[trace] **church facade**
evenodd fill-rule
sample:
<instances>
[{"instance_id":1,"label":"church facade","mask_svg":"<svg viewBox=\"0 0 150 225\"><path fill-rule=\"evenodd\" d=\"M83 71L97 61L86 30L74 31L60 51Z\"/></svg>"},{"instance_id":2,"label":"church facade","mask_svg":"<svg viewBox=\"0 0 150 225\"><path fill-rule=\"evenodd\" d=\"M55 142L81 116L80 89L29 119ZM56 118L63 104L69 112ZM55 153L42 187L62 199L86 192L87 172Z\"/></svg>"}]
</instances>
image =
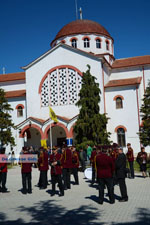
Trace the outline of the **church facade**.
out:
<instances>
[{"instance_id":1,"label":"church facade","mask_svg":"<svg viewBox=\"0 0 150 225\"><path fill-rule=\"evenodd\" d=\"M73 127L76 122L79 113L79 109L75 104L78 100L78 94L82 86L82 78L83 74L87 69L87 63L91 68L91 74L97 78L101 92L100 113L106 113L109 118L107 129L111 134L111 140L125 148L127 143L131 143L135 152L140 151L140 142L138 134L139 129L142 124L140 110L144 93L150 77L150 56L142 56L120 59L115 59L114 52L114 40L105 28L96 22L88 20L76 20L66 25L60 30L51 44L51 49L27 65L22 67L23 72L0 75L0 86L5 90L7 99L13 109L12 118L17 128L13 132L16 144L14 149L18 155L22 147L31 145L36 148L40 147L41 140L47 140L47 144L50 145L50 138L53 145L61 145L65 142L69 145L73 145L75 135L73 131ZM55 125L49 117L49 104L57 115L58 123ZM50 135L50 127L51 125L52 135ZM9 145L6 151L10 151Z\"/></svg>"}]
</instances>

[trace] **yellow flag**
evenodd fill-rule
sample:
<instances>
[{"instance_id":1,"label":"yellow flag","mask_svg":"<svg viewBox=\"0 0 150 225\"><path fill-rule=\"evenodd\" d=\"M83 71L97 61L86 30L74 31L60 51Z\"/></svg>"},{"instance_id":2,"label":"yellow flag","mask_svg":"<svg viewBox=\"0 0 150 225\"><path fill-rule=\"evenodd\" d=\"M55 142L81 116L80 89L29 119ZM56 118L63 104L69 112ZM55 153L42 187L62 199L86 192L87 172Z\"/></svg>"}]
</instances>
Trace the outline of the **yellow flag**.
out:
<instances>
[{"instance_id":1,"label":"yellow flag","mask_svg":"<svg viewBox=\"0 0 150 225\"><path fill-rule=\"evenodd\" d=\"M41 147L46 148L47 148L47 144L46 139L42 139L44 140L41 140Z\"/></svg>"},{"instance_id":2,"label":"yellow flag","mask_svg":"<svg viewBox=\"0 0 150 225\"><path fill-rule=\"evenodd\" d=\"M58 122L57 117L55 113L51 107L49 105L49 115L52 120L57 123Z\"/></svg>"}]
</instances>

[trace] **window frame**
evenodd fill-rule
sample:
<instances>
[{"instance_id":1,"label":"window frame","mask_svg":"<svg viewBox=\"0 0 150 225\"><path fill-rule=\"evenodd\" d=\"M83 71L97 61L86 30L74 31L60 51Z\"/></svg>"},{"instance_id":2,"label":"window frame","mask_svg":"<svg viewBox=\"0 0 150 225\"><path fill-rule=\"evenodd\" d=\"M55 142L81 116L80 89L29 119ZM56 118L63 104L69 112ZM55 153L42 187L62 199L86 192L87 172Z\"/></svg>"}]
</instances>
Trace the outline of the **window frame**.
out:
<instances>
[{"instance_id":1,"label":"window frame","mask_svg":"<svg viewBox=\"0 0 150 225\"><path fill-rule=\"evenodd\" d=\"M102 43L101 39L97 38L96 41L96 48L101 49L102 47ZM99 48L98 46L99 44Z\"/></svg>"},{"instance_id":2,"label":"window frame","mask_svg":"<svg viewBox=\"0 0 150 225\"><path fill-rule=\"evenodd\" d=\"M125 147L126 145L126 140L125 129L122 127L121 127L117 129L117 142L120 147ZM122 129L123 132L121 132Z\"/></svg>"},{"instance_id":3,"label":"window frame","mask_svg":"<svg viewBox=\"0 0 150 225\"><path fill-rule=\"evenodd\" d=\"M119 95L116 99L116 109L122 109L123 107L123 100Z\"/></svg>"},{"instance_id":4,"label":"window frame","mask_svg":"<svg viewBox=\"0 0 150 225\"><path fill-rule=\"evenodd\" d=\"M84 43L84 48L90 48L90 39L87 37L86 37L83 39Z\"/></svg>"},{"instance_id":5,"label":"window frame","mask_svg":"<svg viewBox=\"0 0 150 225\"><path fill-rule=\"evenodd\" d=\"M77 39L73 38L71 41L71 43L72 47L77 48Z\"/></svg>"}]
</instances>

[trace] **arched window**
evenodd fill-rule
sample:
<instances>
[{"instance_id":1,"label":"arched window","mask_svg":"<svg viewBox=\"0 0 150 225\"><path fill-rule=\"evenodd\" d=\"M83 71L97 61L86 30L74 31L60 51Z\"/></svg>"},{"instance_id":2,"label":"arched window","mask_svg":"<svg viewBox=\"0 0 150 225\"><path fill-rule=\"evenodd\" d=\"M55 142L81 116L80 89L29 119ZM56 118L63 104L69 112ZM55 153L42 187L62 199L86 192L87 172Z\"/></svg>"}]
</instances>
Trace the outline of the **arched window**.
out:
<instances>
[{"instance_id":1,"label":"arched window","mask_svg":"<svg viewBox=\"0 0 150 225\"><path fill-rule=\"evenodd\" d=\"M77 40L76 39L72 39L71 44L72 42L72 47L77 48Z\"/></svg>"},{"instance_id":2,"label":"arched window","mask_svg":"<svg viewBox=\"0 0 150 225\"><path fill-rule=\"evenodd\" d=\"M96 48L101 48L101 40L100 39L96 39Z\"/></svg>"},{"instance_id":3,"label":"arched window","mask_svg":"<svg viewBox=\"0 0 150 225\"><path fill-rule=\"evenodd\" d=\"M84 38L84 48L89 48L90 46L90 42L89 38Z\"/></svg>"},{"instance_id":4,"label":"arched window","mask_svg":"<svg viewBox=\"0 0 150 225\"><path fill-rule=\"evenodd\" d=\"M22 117L23 115L23 107L22 106L18 106L17 111L17 117Z\"/></svg>"},{"instance_id":5,"label":"arched window","mask_svg":"<svg viewBox=\"0 0 150 225\"><path fill-rule=\"evenodd\" d=\"M109 42L110 41L106 40L106 50L110 51L109 50Z\"/></svg>"},{"instance_id":6,"label":"arched window","mask_svg":"<svg viewBox=\"0 0 150 225\"><path fill-rule=\"evenodd\" d=\"M119 146L124 147L126 146L125 133L125 132L124 128L118 128L117 131L117 141Z\"/></svg>"},{"instance_id":7,"label":"arched window","mask_svg":"<svg viewBox=\"0 0 150 225\"><path fill-rule=\"evenodd\" d=\"M123 107L123 102L121 97L117 97L116 100L116 109L124 108Z\"/></svg>"}]
</instances>

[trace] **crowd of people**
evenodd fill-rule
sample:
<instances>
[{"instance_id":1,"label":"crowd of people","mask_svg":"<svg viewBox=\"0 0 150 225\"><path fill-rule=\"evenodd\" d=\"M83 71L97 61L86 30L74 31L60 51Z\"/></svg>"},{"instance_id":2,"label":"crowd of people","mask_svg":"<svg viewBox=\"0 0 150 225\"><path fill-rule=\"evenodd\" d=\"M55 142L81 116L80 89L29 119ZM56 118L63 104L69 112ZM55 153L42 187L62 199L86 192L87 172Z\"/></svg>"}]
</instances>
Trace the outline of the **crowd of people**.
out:
<instances>
[{"instance_id":1,"label":"crowd of people","mask_svg":"<svg viewBox=\"0 0 150 225\"><path fill-rule=\"evenodd\" d=\"M107 187L110 204L114 204L115 202L114 186L117 184L119 185L121 196L119 201L124 202L128 201L127 187L126 184L125 179L127 176L132 179L135 177L134 172L134 161L135 159L133 150L130 143L127 144L127 153L125 154L122 148L117 146L117 144L113 144L112 146L96 146L92 147L88 145L86 151L81 148L78 152L74 146L69 147L65 146L61 148L55 147L46 149L42 147L36 152L32 147L23 147L21 153L22 155L29 154L34 154L38 155L38 159L36 163L20 163L21 168L22 180L22 194L32 193L32 168L33 166L38 168L40 172L39 175L39 180L37 185L39 189L46 189L49 183L48 178L48 171L50 167L51 181L51 196L54 196L56 193L56 188L59 187L59 196L64 196L67 189L71 189L71 173L74 178L74 185L79 185L79 178L78 173L79 171L84 172L86 168L86 162L90 162L90 166L92 167L92 177L90 186L94 186L94 183L98 183L99 195L99 204L103 204L104 198L104 189ZM139 163L142 174L144 178L147 176L147 164L149 160L148 155L145 151L145 147L142 147L135 160ZM7 163L0 162L0 192L4 193L8 192L6 187L7 173ZM6 149L2 148L0 154L5 154L5 150ZM129 168L127 168L127 160L128 162Z\"/></svg>"}]
</instances>

